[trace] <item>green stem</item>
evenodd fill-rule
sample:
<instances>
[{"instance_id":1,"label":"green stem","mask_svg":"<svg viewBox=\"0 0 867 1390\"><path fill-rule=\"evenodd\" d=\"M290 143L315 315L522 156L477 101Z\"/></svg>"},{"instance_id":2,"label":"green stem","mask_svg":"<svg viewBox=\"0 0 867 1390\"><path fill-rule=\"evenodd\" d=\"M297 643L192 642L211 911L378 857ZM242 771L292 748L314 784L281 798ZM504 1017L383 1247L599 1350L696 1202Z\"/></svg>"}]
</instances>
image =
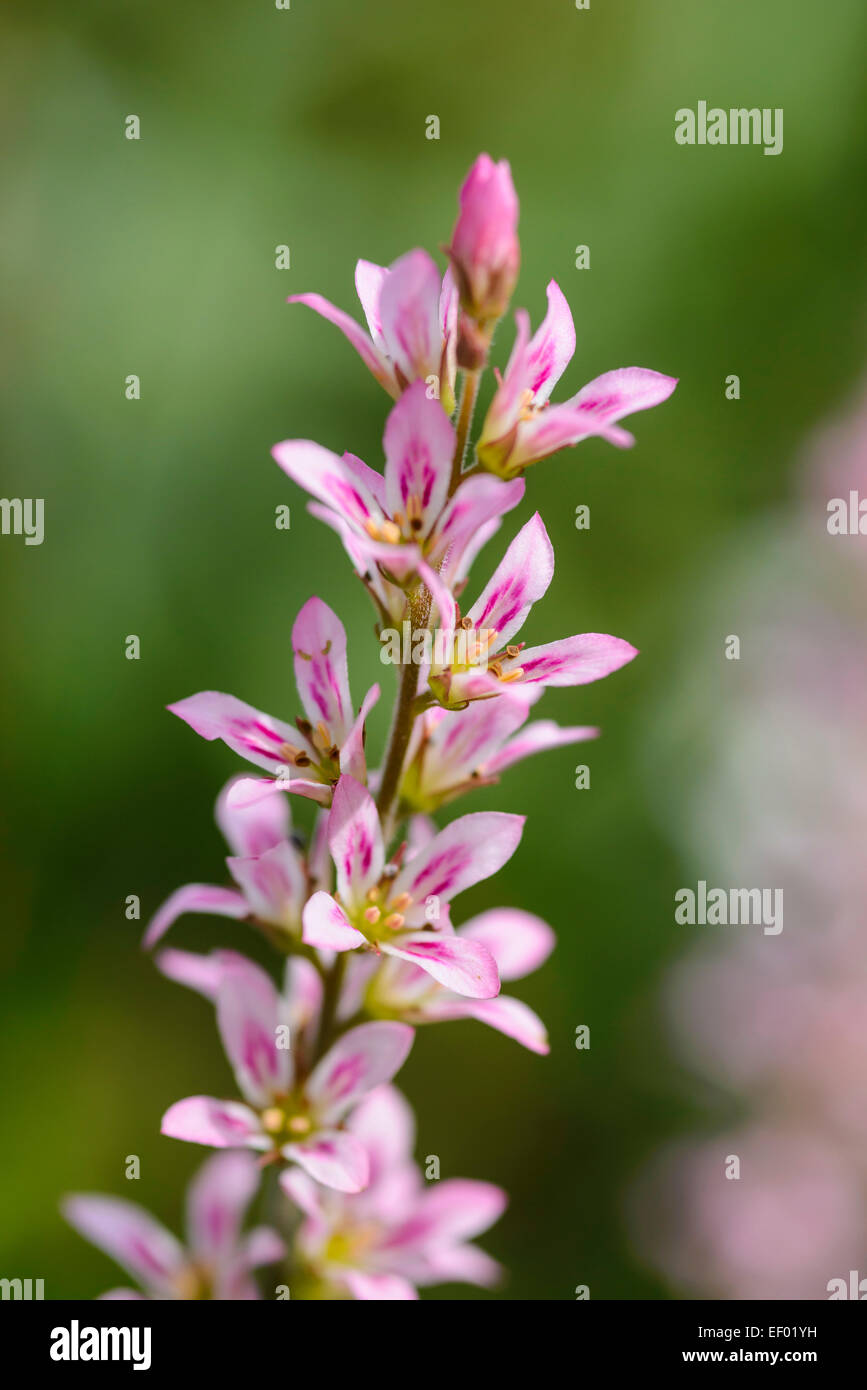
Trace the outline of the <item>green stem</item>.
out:
<instances>
[{"instance_id":1,"label":"green stem","mask_svg":"<svg viewBox=\"0 0 867 1390\"><path fill-rule=\"evenodd\" d=\"M481 376L481 370L465 370L462 387L458 418L456 428L456 444L453 460L450 487L450 494L455 491L461 480L462 469L467 449L472 422Z\"/></svg>"},{"instance_id":2,"label":"green stem","mask_svg":"<svg viewBox=\"0 0 867 1390\"><path fill-rule=\"evenodd\" d=\"M377 807L387 843L389 838L390 814L398 791L405 758L416 717L420 710L417 698L418 684L418 667L411 659L402 669L398 694L377 801ZM413 633L428 626L431 607L431 595L425 585L410 599L408 607Z\"/></svg>"},{"instance_id":3,"label":"green stem","mask_svg":"<svg viewBox=\"0 0 867 1390\"><path fill-rule=\"evenodd\" d=\"M317 1041L315 1051L315 1060L319 1059L326 1051L331 1041L335 1023L335 1017L346 968L348 952L337 952L331 968L326 975Z\"/></svg>"},{"instance_id":4,"label":"green stem","mask_svg":"<svg viewBox=\"0 0 867 1390\"><path fill-rule=\"evenodd\" d=\"M414 708L418 684L418 667L410 660L403 667L388 747L377 802L378 811L384 827L387 823L399 786L404 760L415 718Z\"/></svg>"}]
</instances>

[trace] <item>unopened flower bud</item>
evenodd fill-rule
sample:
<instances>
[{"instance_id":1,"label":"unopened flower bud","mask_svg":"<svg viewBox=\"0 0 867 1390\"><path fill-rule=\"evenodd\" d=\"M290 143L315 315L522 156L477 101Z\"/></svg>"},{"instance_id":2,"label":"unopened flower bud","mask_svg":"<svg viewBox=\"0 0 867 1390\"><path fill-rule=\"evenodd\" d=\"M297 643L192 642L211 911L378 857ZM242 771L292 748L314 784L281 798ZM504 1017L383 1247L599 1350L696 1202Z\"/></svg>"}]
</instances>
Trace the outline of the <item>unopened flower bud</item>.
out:
<instances>
[{"instance_id":1,"label":"unopened flower bud","mask_svg":"<svg viewBox=\"0 0 867 1390\"><path fill-rule=\"evenodd\" d=\"M517 234L519 206L507 160L496 163L486 154L481 154L469 172L460 193L460 209L449 251L463 306L470 316L483 324L491 323L501 317L507 306L517 278L520 261L520 249Z\"/></svg>"}]
</instances>

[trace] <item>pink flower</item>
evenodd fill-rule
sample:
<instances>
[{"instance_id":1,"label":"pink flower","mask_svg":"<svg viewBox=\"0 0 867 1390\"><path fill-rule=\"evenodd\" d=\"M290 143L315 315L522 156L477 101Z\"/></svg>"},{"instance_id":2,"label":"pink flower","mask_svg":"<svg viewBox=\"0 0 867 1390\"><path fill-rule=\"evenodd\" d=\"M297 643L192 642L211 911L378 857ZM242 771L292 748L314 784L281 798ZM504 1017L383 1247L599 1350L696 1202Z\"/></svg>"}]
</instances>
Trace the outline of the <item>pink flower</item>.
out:
<instances>
[{"instance_id":1,"label":"pink flower","mask_svg":"<svg viewBox=\"0 0 867 1390\"><path fill-rule=\"evenodd\" d=\"M145 934L142 947L149 949L157 943L179 916L189 912L221 915L241 920L249 920L276 931L280 936L301 937L301 909L309 891L304 859L289 837L290 817L288 802L281 796L270 796L245 806L235 806L231 797L240 779L231 779L221 793L216 808L217 821L234 853L225 861L238 887L233 889L203 884L189 884L175 891L154 916Z\"/></svg>"},{"instance_id":2,"label":"pink flower","mask_svg":"<svg viewBox=\"0 0 867 1390\"><path fill-rule=\"evenodd\" d=\"M166 1228L141 1207L124 1199L90 1193L67 1196L61 1208L70 1225L139 1281L145 1293L121 1287L101 1296L106 1299L209 1300L258 1300L260 1292L251 1276L252 1269L281 1260L285 1252L283 1243L275 1231L263 1226L241 1235L244 1214L259 1186L259 1167L253 1155L241 1151L214 1155L202 1166L190 1186L187 1199L188 1245L186 1249Z\"/></svg>"},{"instance_id":3,"label":"pink flower","mask_svg":"<svg viewBox=\"0 0 867 1390\"><path fill-rule=\"evenodd\" d=\"M765 1122L709 1139L675 1144L656 1156L631 1196L632 1223L641 1252L676 1284L703 1298L731 1299L826 1300L829 1280L845 1276L863 1260L863 1233L867 1219L862 1174L848 1156L819 1134L802 1128ZM732 1158L740 1160L739 1176L732 1177Z\"/></svg>"},{"instance_id":4,"label":"pink flower","mask_svg":"<svg viewBox=\"0 0 867 1390\"><path fill-rule=\"evenodd\" d=\"M522 686L509 700L498 700L493 704L477 702L461 712L450 712L440 707L431 708L417 721L400 790L402 804L418 812L431 812L469 790L495 782L502 771L529 756L545 750L595 738L599 730L588 726L561 727L551 720L538 720L524 727L531 707L543 692L542 686Z\"/></svg>"},{"instance_id":5,"label":"pink flower","mask_svg":"<svg viewBox=\"0 0 867 1390\"><path fill-rule=\"evenodd\" d=\"M535 1012L521 1000L501 993L494 999L465 998L432 980L425 972L403 960L387 959L377 967L370 957L358 955L351 959L341 1008L349 1017L362 1008L370 1015L397 1019L417 1025L471 1017L510 1037L538 1055L549 1053L547 1030ZM496 962L501 981L520 979L540 967L554 948L555 940L553 930L536 915L517 909L495 908L472 919L456 930L456 940L471 941L487 949Z\"/></svg>"},{"instance_id":6,"label":"pink flower","mask_svg":"<svg viewBox=\"0 0 867 1390\"><path fill-rule=\"evenodd\" d=\"M614 672L638 655L636 649L622 639L598 633L581 634L532 648L514 642L534 603L546 592L553 576L554 562L553 549L538 512L517 535L481 596L458 624L457 607L440 586L435 594L440 610L440 621L447 638L444 661L435 654L429 677L430 689L444 708L461 709L467 701L508 693L517 685L570 686L592 682Z\"/></svg>"},{"instance_id":7,"label":"pink flower","mask_svg":"<svg viewBox=\"0 0 867 1390\"><path fill-rule=\"evenodd\" d=\"M201 692L167 707L207 740L220 739L243 758L273 774L269 779L241 779L233 785L229 799L236 808L273 791L287 790L327 805L342 770L366 781L366 766L363 743L364 721L381 694L378 684L369 689L356 717L353 713L348 677L345 628L336 615L320 598L312 597L300 610L292 631L295 677L306 717L297 719L295 728L231 696L216 692Z\"/></svg>"},{"instance_id":8,"label":"pink flower","mask_svg":"<svg viewBox=\"0 0 867 1390\"><path fill-rule=\"evenodd\" d=\"M554 280L547 286L548 310L545 320L531 340L528 316L523 309L516 313L518 332L510 359L487 414L477 446L479 463L505 478L568 445L597 434L620 447L632 446L635 438L616 424L624 417L664 402L673 392L678 380L650 370L633 367L611 371L593 380L570 399L558 405L549 405L550 394L575 352L575 331L568 303Z\"/></svg>"},{"instance_id":9,"label":"pink flower","mask_svg":"<svg viewBox=\"0 0 867 1390\"><path fill-rule=\"evenodd\" d=\"M507 483L483 474L465 479L450 499L449 492L456 432L437 401L428 399L423 382L417 382L407 390L388 416L383 441L385 461L384 477L350 454L340 457L308 440L289 440L277 445L271 452L282 469L317 500L310 510L337 531L358 572L377 582L377 571L395 586L421 575L433 586L453 584L465 574L464 562L468 549L475 553L480 530L486 538L502 516L521 501L524 485L518 480ZM395 604L379 589L380 605L391 612ZM403 612L405 597L399 592L396 618Z\"/></svg>"},{"instance_id":10,"label":"pink flower","mask_svg":"<svg viewBox=\"0 0 867 1390\"><path fill-rule=\"evenodd\" d=\"M370 331L366 333L354 319L315 292L290 296L288 302L305 304L339 328L359 354L366 366L395 399L411 382L436 378L443 409L450 415L455 403L454 394L457 309L457 292L450 272L442 278L430 255L418 248L405 254L387 268L359 259L355 277L356 288Z\"/></svg>"},{"instance_id":11,"label":"pink flower","mask_svg":"<svg viewBox=\"0 0 867 1390\"><path fill-rule=\"evenodd\" d=\"M456 993L476 999L493 998L499 991L499 979L492 955L482 944L455 936L448 918L448 904L460 892L494 874L513 855L522 834L524 817L499 813L477 813L459 818L436 835L402 867L386 863L382 830L374 802L366 789L350 777L343 777L337 787L329 819L329 842L336 869L337 894L314 893L303 910L303 940L312 947L342 951L362 948L402 959L416 966Z\"/></svg>"},{"instance_id":12,"label":"pink flower","mask_svg":"<svg viewBox=\"0 0 867 1390\"><path fill-rule=\"evenodd\" d=\"M489 1228L501 1215L507 1201L505 1192L489 1183L458 1179L438 1181L426 1187L412 1156L414 1144L414 1119L405 1099L393 1088L385 1085L372 1092L354 1112L348 1126L371 1156L371 1182L365 1193L351 1199L319 1188L297 1169L281 1176L282 1189L306 1217L298 1236L298 1250L310 1275L321 1284L325 1296L344 1295L356 1300L417 1300L417 1287L456 1280L488 1287L500 1274L499 1265L468 1240Z\"/></svg>"},{"instance_id":13,"label":"pink flower","mask_svg":"<svg viewBox=\"0 0 867 1390\"><path fill-rule=\"evenodd\" d=\"M346 1192L358 1192L368 1184L368 1156L362 1144L340 1126L347 1114L369 1090L394 1076L406 1058L413 1040L413 1029L399 1022L365 1023L343 1034L307 1075L299 1071L292 1042L292 1016L297 999L279 993L268 975L258 966L233 953L220 952L211 958L199 958L194 971L187 953L170 953L169 974L180 956L184 967L174 975L215 998L219 1034L246 1104L198 1095L176 1102L163 1116L161 1132L170 1137L220 1148L253 1148L271 1159L299 1163L316 1181ZM309 976L299 975L303 996L309 1001Z\"/></svg>"},{"instance_id":14,"label":"pink flower","mask_svg":"<svg viewBox=\"0 0 867 1390\"><path fill-rule=\"evenodd\" d=\"M500 318L507 306L517 279L520 262L520 249L517 234L519 207L508 161L495 162L486 154L481 154L474 163L461 189L459 215L453 232L449 253L463 306L471 316L483 324Z\"/></svg>"}]
</instances>

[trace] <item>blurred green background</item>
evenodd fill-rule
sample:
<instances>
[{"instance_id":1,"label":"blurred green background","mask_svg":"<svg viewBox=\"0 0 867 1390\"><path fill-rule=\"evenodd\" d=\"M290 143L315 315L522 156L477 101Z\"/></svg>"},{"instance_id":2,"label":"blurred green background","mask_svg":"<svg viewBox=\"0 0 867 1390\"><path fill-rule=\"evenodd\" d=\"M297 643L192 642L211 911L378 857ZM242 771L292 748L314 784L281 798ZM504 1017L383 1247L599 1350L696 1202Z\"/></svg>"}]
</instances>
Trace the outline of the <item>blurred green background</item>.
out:
<instances>
[{"instance_id":1,"label":"blurred green background","mask_svg":"<svg viewBox=\"0 0 867 1390\"><path fill-rule=\"evenodd\" d=\"M144 919L179 883L226 880L212 801L238 761L164 712L166 703L203 688L225 689L274 714L295 715L289 630L300 603L317 591L347 623L354 698L381 674L368 602L340 548L268 457L275 440L306 436L379 465L387 398L333 329L284 297L313 288L357 314L352 277L357 256L387 263L414 244L437 249L452 229L458 185L479 150L510 159L522 206L523 271L516 298L539 320L547 278L557 277L573 308L579 344L559 396L608 368L638 363L682 378L673 400L634 422L638 446L629 454L592 440L532 470L525 502L477 563L471 588L479 589L509 537L538 506L556 547L557 575L524 635L535 643L583 629L617 633L641 648L641 659L603 684L546 695L543 715L604 726L598 744L543 755L459 809L511 809L529 814L523 846L501 875L462 898L456 919L504 902L542 913L559 931L559 949L541 973L515 988L549 1023L553 1054L544 1060L474 1023L422 1029L401 1081L419 1113L419 1153L439 1153L444 1174L491 1178L510 1190L511 1210L484 1242L511 1270L499 1297L568 1300L585 1283L594 1298L664 1298L666 1290L631 1257L621 1218L622 1190L645 1154L690 1119L690 1100L660 1032L652 1000L661 969L680 947L670 906L681 869L651 810L644 770L659 708L676 717L681 612L715 546L788 495L797 441L845 395L866 355L864 0L655 0L593 0L588 12L565 0L421 4L297 0L283 13L268 0L79 0L78 4L11 2L3 22L2 399L6 423L2 495L45 497L47 538L40 548L0 538L3 589L2 1056L4 1127L0 1176L0 1274L45 1278L47 1297L90 1297L119 1280L112 1264L61 1223L56 1201L71 1188L132 1195L177 1228L184 1184L205 1152L158 1136L161 1111L189 1092L233 1093L208 1005L159 977L137 948L141 925L124 920L125 895L140 894ZM785 152L675 145L674 111L698 103L785 108ZM172 939L196 950L230 942L265 960L252 934L215 919L185 918ZM372 716L369 751L382 747L388 700ZM124 1158L142 1156L142 1180L124 1182ZM591 791L574 790L577 762L591 765ZM124 400L126 374L141 376L142 400ZM291 504L291 531L274 529L274 508ZM513 332L501 325L494 358L503 365ZM274 246L291 246L291 270L274 269ZM590 504L591 531L574 530L577 504ZM724 399L727 374L741 376L741 401ZM141 140L123 139L127 114L141 117ZM574 1030L590 1024L591 1051L575 1051ZM140 636L141 660L124 659L125 636ZM591 246L591 269L575 269L577 244ZM425 140L427 115L440 116L441 140Z\"/></svg>"}]
</instances>

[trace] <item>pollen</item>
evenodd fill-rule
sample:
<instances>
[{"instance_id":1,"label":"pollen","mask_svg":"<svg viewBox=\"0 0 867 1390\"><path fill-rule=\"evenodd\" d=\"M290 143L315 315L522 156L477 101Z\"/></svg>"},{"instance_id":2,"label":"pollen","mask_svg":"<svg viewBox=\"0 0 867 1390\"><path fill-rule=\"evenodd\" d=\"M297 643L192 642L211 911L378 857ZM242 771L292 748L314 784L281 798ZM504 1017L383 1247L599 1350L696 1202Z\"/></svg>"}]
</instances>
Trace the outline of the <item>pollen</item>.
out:
<instances>
[{"instance_id":1,"label":"pollen","mask_svg":"<svg viewBox=\"0 0 867 1390\"><path fill-rule=\"evenodd\" d=\"M327 726L324 722L318 722L313 737L314 746L324 752L333 744L333 740Z\"/></svg>"},{"instance_id":2,"label":"pollen","mask_svg":"<svg viewBox=\"0 0 867 1390\"><path fill-rule=\"evenodd\" d=\"M402 539L400 528L393 520L387 519L378 522L370 517L364 527L373 540L380 540L394 544L398 543Z\"/></svg>"},{"instance_id":3,"label":"pollen","mask_svg":"<svg viewBox=\"0 0 867 1390\"><path fill-rule=\"evenodd\" d=\"M272 1107L265 1110L262 1114L262 1123L265 1130L271 1134L278 1134L282 1129L285 1122L285 1116L282 1110L277 1107Z\"/></svg>"},{"instance_id":4,"label":"pollen","mask_svg":"<svg viewBox=\"0 0 867 1390\"><path fill-rule=\"evenodd\" d=\"M407 892L403 892L392 900L391 907L394 912L400 913L405 912L412 902L412 896Z\"/></svg>"},{"instance_id":5,"label":"pollen","mask_svg":"<svg viewBox=\"0 0 867 1390\"><path fill-rule=\"evenodd\" d=\"M423 524L423 505L421 500L417 495L413 495L408 498L406 508L407 514L407 518L410 528L414 531L420 530Z\"/></svg>"},{"instance_id":6,"label":"pollen","mask_svg":"<svg viewBox=\"0 0 867 1390\"><path fill-rule=\"evenodd\" d=\"M374 926L378 923L382 915L379 907L375 906L371 906L366 909L363 914L364 919L369 925Z\"/></svg>"},{"instance_id":7,"label":"pollen","mask_svg":"<svg viewBox=\"0 0 867 1390\"><path fill-rule=\"evenodd\" d=\"M290 1133L301 1136L309 1134L312 1129L312 1122L307 1116L301 1115L294 1115L288 1121L287 1128Z\"/></svg>"},{"instance_id":8,"label":"pollen","mask_svg":"<svg viewBox=\"0 0 867 1390\"><path fill-rule=\"evenodd\" d=\"M391 912L385 919L384 923L385 927L394 930L398 930L404 926L404 916L398 912Z\"/></svg>"},{"instance_id":9,"label":"pollen","mask_svg":"<svg viewBox=\"0 0 867 1390\"><path fill-rule=\"evenodd\" d=\"M499 673L500 680L504 683L510 683L518 680L524 675L524 671L522 667L517 667L504 674Z\"/></svg>"}]
</instances>

